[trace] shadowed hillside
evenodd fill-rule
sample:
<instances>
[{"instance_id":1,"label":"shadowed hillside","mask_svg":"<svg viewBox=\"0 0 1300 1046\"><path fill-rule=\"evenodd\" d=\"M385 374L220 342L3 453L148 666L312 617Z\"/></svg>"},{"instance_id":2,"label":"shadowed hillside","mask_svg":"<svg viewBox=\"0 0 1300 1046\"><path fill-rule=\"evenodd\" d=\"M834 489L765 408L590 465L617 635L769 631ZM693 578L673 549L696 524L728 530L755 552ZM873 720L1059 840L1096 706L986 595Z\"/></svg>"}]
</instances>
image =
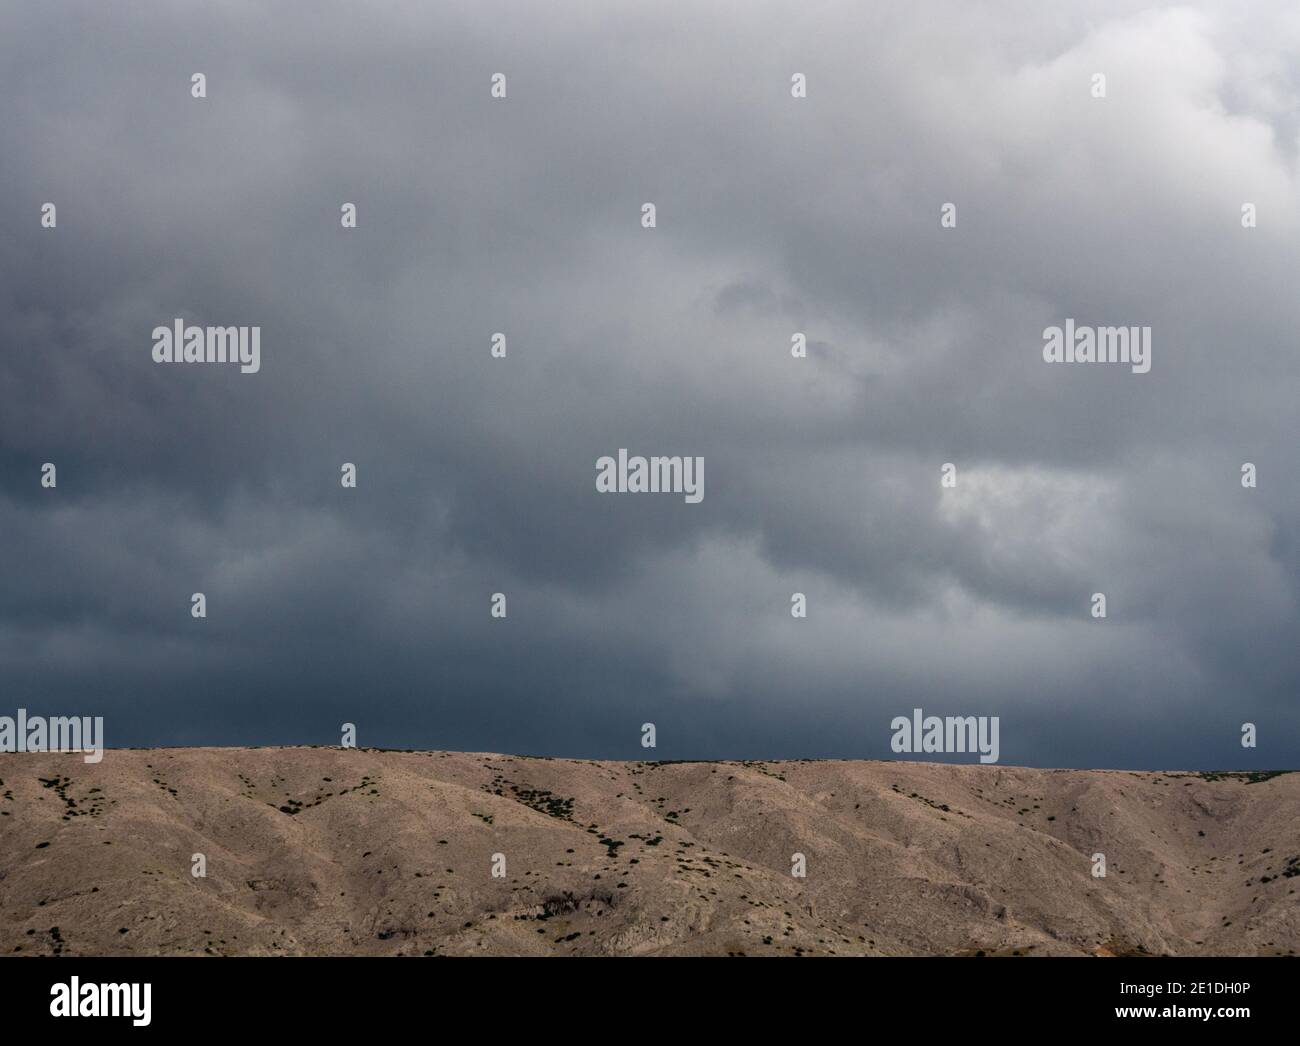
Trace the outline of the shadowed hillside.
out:
<instances>
[{"instance_id":1,"label":"shadowed hillside","mask_svg":"<svg viewBox=\"0 0 1300 1046\"><path fill-rule=\"evenodd\" d=\"M1300 775L1064 771L904 762L625 763L458 753L289 748L112 750L95 766L74 755L0 754L0 951L7 955L150 954L1043 954L1297 954L1300 942ZM807 878L790 875L795 852L806 856ZM1092 854L1105 854L1107 876L1094 879ZM206 858L206 879L190 874L195 853ZM491 875L496 854L504 856L505 878Z\"/></svg>"}]
</instances>

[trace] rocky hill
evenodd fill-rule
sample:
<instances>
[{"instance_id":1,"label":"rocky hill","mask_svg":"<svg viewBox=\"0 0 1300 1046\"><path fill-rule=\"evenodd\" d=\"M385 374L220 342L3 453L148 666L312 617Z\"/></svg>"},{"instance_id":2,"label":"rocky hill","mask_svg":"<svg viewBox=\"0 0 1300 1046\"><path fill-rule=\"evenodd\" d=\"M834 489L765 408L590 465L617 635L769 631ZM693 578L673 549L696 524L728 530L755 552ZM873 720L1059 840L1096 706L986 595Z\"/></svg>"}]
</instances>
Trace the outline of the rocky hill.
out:
<instances>
[{"instance_id":1,"label":"rocky hill","mask_svg":"<svg viewBox=\"0 0 1300 1046\"><path fill-rule=\"evenodd\" d=\"M1230 774L1053 770L908 762L611 762L465 753L281 748L112 750L95 766L76 755L0 754L0 952L7 955L148 954L926 955L1297 954L1300 943L1300 774ZM1094 877L1094 854L1105 855L1105 878ZM807 876L794 875L800 854Z\"/></svg>"}]
</instances>

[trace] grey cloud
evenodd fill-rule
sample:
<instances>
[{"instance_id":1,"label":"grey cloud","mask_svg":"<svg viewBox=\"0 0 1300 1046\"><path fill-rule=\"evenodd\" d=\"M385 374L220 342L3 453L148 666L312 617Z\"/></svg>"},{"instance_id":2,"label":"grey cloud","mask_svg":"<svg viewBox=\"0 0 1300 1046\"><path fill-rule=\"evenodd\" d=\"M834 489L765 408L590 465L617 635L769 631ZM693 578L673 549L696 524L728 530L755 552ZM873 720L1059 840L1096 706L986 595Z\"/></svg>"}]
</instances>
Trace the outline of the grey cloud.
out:
<instances>
[{"instance_id":1,"label":"grey cloud","mask_svg":"<svg viewBox=\"0 0 1300 1046\"><path fill-rule=\"evenodd\" d=\"M719 11L634 5L501 13L478 4L413 4L366 16L351 5L226 4L148 13L79 4L11 10L0 46L0 315L0 674L11 704L102 709L112 744L334 742L340 721L358 722L363 743L639 757L639 724L657 722L662 756L888 756L888 720L913 708L1003 716L1003 761L1043 765L1282 766L1300 758L1296 484L1297 61L1300 25L1285 3L1132 9L1121 3L1005 13L984 5ZM1042 365L1041 329L1064 319L1154 327L1152 374ZM260 374L152 364L149 330L174 319L263 326ZM706 457L705 502L595 494L594 460L619 448ZM1243 752L1235 738L1243 720L1260 722L1261 749ZM1095 590L1111 596L1107 622L1086 616ZM809 620L789 618L790 592L809 593ZM508 593L509 619L488 619L491 592ZM338 488L342 461L360 466L357 491ZM189 619L192 591L209 594L210 618ZM41 462L59 464L58 490L38 487ZM487 357L492 332L508 333L509 359ZM59 204L58 231L38 228L44 201ZM1242 491L1237 469L1257 462L1261 487ZM489 99L488 76L508 74L509 99ZM1107 100L1088 97L1088 75L1107 72ZM339 228L341 202L358 204L360 228ZM939 229L939 205L958 204L958 229ZM809 75L809 98L788 97L793 71ZM957 491L938 488L944 461L959 466ZM193 71L208 74L209 98L188 97ZM809 358L789 358L794 330L808 334ZM1242 230L1239 208L1259 204L1260 228ZM658 204L659 228L638 227L644 201Z\"/></svg>"}]
</instances>

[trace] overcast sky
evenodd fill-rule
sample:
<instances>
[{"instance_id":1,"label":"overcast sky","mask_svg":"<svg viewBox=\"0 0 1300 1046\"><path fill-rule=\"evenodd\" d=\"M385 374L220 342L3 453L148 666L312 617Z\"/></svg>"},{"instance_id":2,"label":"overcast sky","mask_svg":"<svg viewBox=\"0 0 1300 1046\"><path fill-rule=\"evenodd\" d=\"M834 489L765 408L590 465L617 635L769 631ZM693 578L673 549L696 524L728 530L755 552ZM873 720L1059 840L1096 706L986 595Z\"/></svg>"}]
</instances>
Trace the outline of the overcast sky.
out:
<instances>
[{"instance_id":1,"label":"overcast sky","mask_svg":"<svg viewBox=\"0 0 1300 1046\"><path fill-rule=\"evenodd\" d=\"M602 757L890 757L890 720L912 712L1000 716L1002 763L1046 766L1248 768L1300 765L1300 485L1297 480L1300 301L1300 10L1290 1L1158 7L1111 3L474 3L5 4L0 20L0 710L104 716L107 745L338 743L340 723L357 723L359 744ZM196 324L261 326L262 370L155 364L150 331L179 317ZM595 461L618 450L705 457L705 499L596 493ZM1043 328L1065 322L1152 327L1152 369L1043 362ZM491 593L507 594L508 618L489 617ZM657 724L658 749L640 748L642 723ZM341 463L358 465L357 489L341 488ZM1259 748L1240 747L1243 722L1257 724ZM791 593L807 594L808 619L791 617ZM808 358L790 356L793 332L807 333ZM357 204L358 228L341 228L342 203ZM42 463L57 464L57 488L41 489ZM207 595L208 618L191 617L191 593ZM940 488L942 463L957 465L957 488ZM1092 593L1106 593L1108 618L1092 619ZM1242 463L1258 466L1258 488L1242 488ZM504 361L488 352L495 331L509 339ZM43 203L57 204L57 228L41 228ZM492 74L507 76L507 98L490 97ZM793 74L807 75L807 98L791 98Z\"/></svg>"}]
</instances>

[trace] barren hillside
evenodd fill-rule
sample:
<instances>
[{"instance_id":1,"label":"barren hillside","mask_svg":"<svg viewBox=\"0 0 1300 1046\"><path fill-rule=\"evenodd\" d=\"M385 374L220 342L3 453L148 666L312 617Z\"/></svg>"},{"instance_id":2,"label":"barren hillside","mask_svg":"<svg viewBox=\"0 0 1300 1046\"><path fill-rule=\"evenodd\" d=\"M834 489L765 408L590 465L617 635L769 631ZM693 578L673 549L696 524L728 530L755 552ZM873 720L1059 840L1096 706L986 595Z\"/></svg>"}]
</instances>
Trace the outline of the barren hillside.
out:
<instances>
[{"instance_id":1,"label":"barren hillside","mask_svg":"<svg viewBox=\"0 0 1300 1046\"><path fill-rule=\"evenodd\" d=\"M0 952L7 954L929 954L1296 954L1300 949L1300 776L1066 771L906 762L624 763L459 753L290 748L111 750L97 766L76 755L0 754ZM796 852L806 859L806 879L790 874ZM1105 854L1106 877L1092 876L1094 853ZM191 875L195 854L205 855L206 878Z\"/></svg>"}]
</instances>

